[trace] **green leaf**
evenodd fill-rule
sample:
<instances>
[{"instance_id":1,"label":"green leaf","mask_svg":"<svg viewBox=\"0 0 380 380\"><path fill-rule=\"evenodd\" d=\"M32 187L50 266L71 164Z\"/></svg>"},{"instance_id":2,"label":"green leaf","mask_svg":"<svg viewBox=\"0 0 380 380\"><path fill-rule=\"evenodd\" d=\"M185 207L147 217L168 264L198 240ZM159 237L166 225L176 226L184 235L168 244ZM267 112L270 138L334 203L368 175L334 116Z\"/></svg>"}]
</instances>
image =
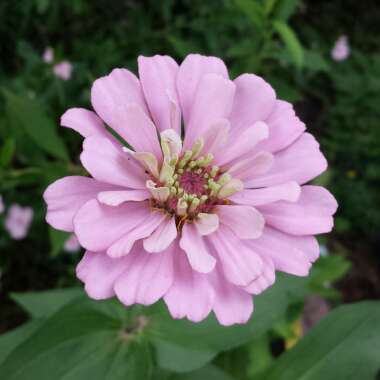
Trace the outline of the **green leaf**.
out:
<instances>
[{"instance_id":1,"label":"green leaf","mask_svg":"<svg viewBox=\"0 0 380 380\"><path fill-rule=\"evenodd\" d=\"M173 378L173 380L228 380L233 380L233 378L228 375L216 366L209 365L205 367L196 371L187 374L181 375L179 375Z\"/></svg>"},{"instance_id":2,"label":"green leaf","mask_svg":"<svg viewBox=\"0 0 380 380\"><path fill-rule=\"evenodd\" d=\"M58 255L62 250L65 242L70 235L71 234L63 231L60 231L50 227L49 230L50 243L51 245L50 255L54 257Z\"/></svg>"},{"instance_id":3,"label":"green leaf","mask_svg":"<svg viewBox=\"0 0 380 380\"><path fill-rule=\"evenodd\" d=\"M170 36L169 35L168 40L178 54L183 57L191 53L198 52L201 50L197 45L195 45L194 41L188 41L181 38L177 36Z\"/></svg>"},{"instance_id":4,"label":"green leaf","mask_svg":"<svg viewBox=\"0 0 380 380\"><path fill-rule=\"evenodd\" d=\"M7 138L4 142L0 150L0 167L6 168L11 162L14 155L16 146L15 142L13 138Z\"/></svg>"},{"instance_id":5,"label":"green leaf","mask_svg":"<svg viewBox=\"0 0 380 380\"><path fill-rule=\"evenodd\" d=\"M262 8L259 3L249 0L236 0L234 1L236 5L236 6L248 16L251 21L253 25L259 28L262 26L264 19L264 13Z\"/></svg>"},{"instance_id":6,"label":"green leaf","mask_svg":"<svg viewBox=\"0 0 380 380\"><path fill-rule=\"evenodd\" d=\"M322 285L327 283L331 283L340 279L347 273L351 266L351 262L341 255L335 254L334 255L324 256L320 257L313 267L309 280L310 284L318 284Z\"/></svg>"},{"instance_id":7,"label":"green leaf","mask_svg":"<svg viewBox=\"0 0 380 380\"><path fill-rule=\"evenodd\" d=\"M299 1L300 0L282 0L277 3L275 15L277 19L284 21L287 21L295 12L297 8Z\"/></svg>"},{"instance_id":8,"label":"green leaf","mask_svg":"<svg viewBox=\"0 0 380 380\"><path fill-rule=\"evenodd\" d=\"M265 0L264 4L265 14L267 15L271 13L277 1L278 0Z\"/></svg>"},{"instance_id":9,"label":"green leaf","mask_svg":"<svg viewBox=\"0 0 380 380\"><path fill-rule=\"evenodd\" d=\"M39 319L25 324L7 333L0 336L0 365L13 350L20 344L32 335L42 324L43 320Z\"/></svg>"},{"instance_id":10,"label":"green leaf","mask_svg":"<svg viewBox=\"0 0 380 380\"><path fill-rule=\"evenodd\" d=\"M353 380L373 380L380 367L380 328L380 302L362 302L354 304L341 306L333 311L314 328L292 349L281 356L275 363L266 376L265 380L334 380L338 379Z\"/></svg>"},{"instance_id":11,"label":"green leaf","mask_svg":"<svg viewBox=\"0 0 380 380\"><path fill-rule=\"evenodd\" d=\"M69 303L75 299L83 295L83 290L79 288L68 288L64 289L58 289L39 292L15 293L11 293L11 298L18 304L33 318L47 317L54 313L63 306Z\"/></svg>"},{"instance_id":12,"label":"green leaf","mask_svg":"<svg viewBox=\"0 0 380 380\"><path fill-rule=\"evenodd\" d=\"M67 373L69 365L74 366L73 373L80 373L84 378L86 374L94 375L90 367L97 361L108 360L112 352L118 352L128 362L131 351L118 346L120 336L126 336L127 343L131 341L152 344L156 354L156 361L161 368L177 372L189 372L200 368L211 361L218 353L238 346L262 335L270 330L275 322L283 318L289 304L303 297L306 290L306 279L278 275L278 283L262 295L255 298L256 310L248 324L227 327L221 326L212 315L203 323L193 323L186 320L173 320L163 302L148 308L136 306L127 309L116 300L110 300L106 302L93 302L84 297L76 298L82 291L71 289L13 295L13 299L21 305L34 317L48 316L50 318L32 336L15 349L0 369L0 373L8 374L4 379L21 380L27 373L34 373L41 380L47 379L47 374L41 363L42 357L55 364L47 367L55 375L62 374L71 379ZM146 321L140 332L129 339L129 332L142 317ZM56 355L64 357L70 353L68 363L57 363ZM148 345L144 348L138 345L137 352L145 349L145 355L151 356ZM12 369L20 368L20 373L13 377ZM71 361L71 355L78 355L76 364ZM73 303L65 304L73 299ZM49 316L57 310L56 314Z\"/></svg>"},{"instance_id":13,"label":"green leaf","mask_svg":"<svg viewBox=\"0 0 380 380\"><path fill-rule=\"evenodd\" d=\"M154 373L153 380L235 380L231 376L226 373L216 366L212 365L208 365L204 367L195 371L183 374L178 374L160 369L156 369Z\"/></svg>"},{"instance_id":14,"label":"green leaf","mask_svg":"<svg viewBox=\"0 0 380 380\"><path fill-rule=\"evenodd\" d=\"M285 23L279 20L275 20L273 24L275 30L279 34L285 45L293 61L297 67L302 67L304 63L304 54L302 46L293 30Z\"/></svg>"},{"instance_id":15,"label":"green leaf","mask_svg":"<svg viewBox=\"0 0 380 380\"><path fill-rule=\"evenodd\" d=\"M276 285L261 295L255 298L255 310L251 319L246 324L227 327L221 326L216 320L214 316L210 316L204 322L195 324L186 320L173 320L163 304L158 304L151 308L147 309L146 314L151 321L148 326L146 333L149 338L155 345L157 353L157 361L162 368L180 372L190 371L202 367L220 352L236 347L262 335L270 329L274 323L283 317L289 304L302 298L306 289L306 279L279 275Z\"/></svg>"},{"instance_id":16,"label":"green leaf","mask_svg":"<svg viewBox=\"0 0 380 380\"><path fill-rule=\"evenodd\" d=\"M304 53L305 58L304 63L305 68L318 72L318 71L327 72L330 70L330 66L326 59L324 58L320 52L311 50L306 50L305 48Z\"/></svg>"},{"instance_id":17,"label":"green leaf","mask_svg":"<svg viewBox=\"0 0 380 380\"><path fill-rule=\"evenodd\" d=\"M7 102L7 109L9 116L14 124L21 127L35 144L40 148L54 157L64 160L68 160L69 158L66 148L62 140L57 133L57 128L55 124L47 115L43 107L36 99L32 99L14 94L8 91L4 91Z\"/></svg>"},{"instance_id":18,"label":"green leaf","mask_svg":"<svg viewBox=\"0 0 380 380\"><path fill-rule=\"evenodd\" d=\"M152 370L152 354L148 344L137 331L133 334L124 328L123 321L118 318L118 309L114 310L113 317L102 310L101 302L95 303L85 299L81 299L64 307L52 316L27 339L11 352L0 367L0 371L2 380L49 380L53 379L80 380L87 378L94 380L133 380L150 379Z\"/></svg>"}]
</instances>

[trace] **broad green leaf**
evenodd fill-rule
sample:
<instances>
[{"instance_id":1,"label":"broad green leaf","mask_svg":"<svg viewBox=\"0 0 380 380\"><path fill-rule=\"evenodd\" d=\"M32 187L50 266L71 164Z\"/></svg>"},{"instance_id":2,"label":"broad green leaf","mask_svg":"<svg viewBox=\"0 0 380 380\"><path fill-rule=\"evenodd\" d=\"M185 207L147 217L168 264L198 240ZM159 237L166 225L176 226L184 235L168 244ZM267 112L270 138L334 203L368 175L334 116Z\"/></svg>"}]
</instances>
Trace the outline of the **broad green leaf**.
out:
<instances>
[{"instance_id":1,"label":"broad green leaf","mask_svg":"<svg viewBox=\"0 0 380 380\"><path fill-rule=\"evenodd\" d=\"M67 288L65 289L58 289L39 292L15 293L11 294L11 298L26 311L27 311L32 318L48 317L62 307L77 298L83 295L83 290L79 288Z\"/></svg>"},{"instance_id":2,"label":"broad green leaf","mask_svg":"<svg viewBox=\"0 0 380 380\"><path fill-rule=\"evenodd\" d=\"M38 319L27 323L7 333L0 336L0 365L12 351L14 349L31 335L42 325L43 321L42 319Z\"/></svg>"},{"instance_id":3,"label":"broad green leaf","mask_svg":"<svg viewBox=\"0 0 380 380\"><path fill-rule=\"evenodd\" d=\"M257 2L249 0L236 0L234 1L238 8L244 12L249 18L254 26L259 27L261 27L263 23L264 19L264 15L263 10L260 4Z\"/></svg>"},{"instance_id":4,"label":"broad green leaf","mask_svg":"<svg viewBox=\"0 0 380 380\"><path fill-rule=\"evenodd\" d=\"M58 255L62 250L65 242L69 236L71 234L64 231L60 231L50 227L49 230L50 243L51 245L50 255L54 257Z\"/></svg>"},{"instance_id":5,"label":"broad green leaf","mask_svg":"<svg viewBox=\"0 0 380 380\"><path fill-rule=\"evenodd\" d=\"M85 299L81 299L65 306L52 316L27 339L12 351L0 367L1 380L49 380L53 379L78 380L89 378L93 380L131 380L150 379L152 370L152 359L151 350L147 342L137 332L133 334L124 328L124 321L107 313L103 312L99 304ZM118 316L117 309L113 315Z\"/></svg>"},{"instance_id":6,"label":"broad green leaf","mask_svg":"<svg viewBox=\"0 0 380 380\"><path fill-rule=\"evenodd\" d=\"M218 353L236 347L262 335L270 329L274 323L282 318L290 303L298 301L303 297L306 287L306 279L279 275L276 285L261 295L255 298L255 310L252 317L246 324L228 327L220 326L213 315L200 323L193 323L186 320L173 320L163 304L158 304L146 310L146 315L151 321L148 326L146 334L156 347L158 364L163 368L179 372L195 370L210 361Z\"/></svg>"},{"instance_id":7,"label":"broad green leaf","mask_svg":"<svg viewBox=\"0 0 380 380\"><path fill-rule=\"evenodd\" d=\"M153 376L153 380L235 380L231 376L226 373L216 366L214 365L207 365L207 366L192 372L182 374L178 374L160 369L156 369Z\"/></svg>"},{"instance_id":8,"label":"broad green leaf","mask_svg":"<svg viewBox=\"0 0 380 380\"><path fill-rule=\"evenodd\" d=\"M217 367L216 366L208 365L208 366L193 372L187 374L179 375L178 375L172 379L174 380L229 380L234 380L232 377L227 374Z\"/></svg>"},{"instance_id":9,"label":"broad green leaf","mask_svg":"<svg viewBox=\"0 0 380 380\"><path fill-rule=\"evenodd\" d=\"M248 372L249 376L253 379L259 379L265 371L272 363L274 359L272 354L270 350L270 344L269 333L260 338L256 340L249 345L249 359Z\"/></svg>"},{"instance_id":10,"label":"broad green leaf","mask_svg":"<svg viewBox=\"0 0 380 380\"><path fill-rule=\"evenodd\" d=\"M296 35L292 29L285 23L279 20L275 20L273 24L275 30L279 34L285 45L293 61L297 67L302 67L304 62L304 54L302 46Z\"/></svg>"},{"instance_id":11,"label":"broad green leaf","mask_svg":"<svg viewBox=\"0 0 380 380\"><path fill-rule=\"evenodd\" d=\"M255 311L252 318L247 324L228 327L220 326L213 315L201 323L193 323L186 320L173 320L163 302L148 308L137 306L127 309L116 300L101 302L90 301L85 297L75 298L81 291L73 289L14 295L13 298L27 310L34 317L47 316L57 310L53 316L27 340L15 349L0 369L10 376L3 379L21 380L23 375L30 372L44 380L47 375L40 369L42 357L48 357L54 364L49 370L61 371L67 379L71 379L67 373L69 364L59 366L55 358L58 354L64 356L69 352L78 356L78 368L72 369L73 373L80 373L84 378L87 373L92 375L91 368L86 366L87 361L94 367L92 360L102 361L111 356L111 352L117 351L127 361L132 352L116 344L125 330L124 326L135 327L137 321L143 318L145 327L141 330L136 339L153 345L158 365L163 369L179 372L189 372L200 368L209 362L220 352L236 347L264 334L272 327L275 322L283 318L289 304L303 297L305 290L305 279L286 276L279 276L278 284L262 295L255 298ZM20 366L20 374L13 375L12 371ZM58 308L67 303L71 299L75 300L58 310ZM80 358L87 356L91 358L86 361ZM149 348L144 346L144 350L149 351ZM100 341L105 343L100 347Z\"/></svg>"},{"instance_id":12,"label":"broad green leaf","mask_svg":"<svg viewBox=\"0 0 380 380\"><path fill-rule=\"evenodd\" d=\"M36 99L32 99L14 94L8 91L4 91L7 102L7 108L8 114L14 124L21 127L35 144L40 148L54 157L64 160L68 160L69 159L67 151L62 139L59 136L57 132L57 127L53 121L48 117L42 105Z\"/></svg>"},{"instance_id":13,"label":"broad green leaf","mask_svg":"<svg viewBox=\"0 0 380 380\"><path fill-rule=\"evenodd\" d=\"M264 380L335 380L339 379L352 380L374 380L376 374L380 368L380 302L362 302L354 304L341 306L330 313L297 344L294 348L282 355L275 363L266 376Z\"/></svg>"}]
</instances>

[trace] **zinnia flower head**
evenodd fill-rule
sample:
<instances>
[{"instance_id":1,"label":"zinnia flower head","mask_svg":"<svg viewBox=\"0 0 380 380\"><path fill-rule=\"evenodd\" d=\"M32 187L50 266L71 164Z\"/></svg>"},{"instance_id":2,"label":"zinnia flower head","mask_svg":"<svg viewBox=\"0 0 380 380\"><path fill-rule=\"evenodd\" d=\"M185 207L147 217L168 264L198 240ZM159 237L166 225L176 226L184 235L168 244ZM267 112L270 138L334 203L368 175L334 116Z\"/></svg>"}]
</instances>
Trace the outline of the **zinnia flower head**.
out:
<instances>
[{"instance_id":1,"label":"zinnia flower head","mask_svg":"<svg viewBox=\"0 0 380 380\"><path fill-rule=\"evenodd\" d=\"M30 225L32 221L34 213L32 207L23 207L17 204L14 204L9 207L7 215L5 221L5 227L8 232L13 239L18 240L24 239L27 235Z\"/></svg>"},{"instance_id":2,"label":"zinnia flower head","mask_svg":"<svg viewBox=\"0 0 380 380\"><path fill-rule=\"evenodd\" d=\"M64 80L68 80L71 78L72 70L72 64L68 61L63 61L58 63L53 66L53 73L58 77Z\"/></svg>"},{"instance_id":3,"label":"zinnia flower head","mask_svg":"<svg viewBox=\"0 0 380 380\"><path fill-rule=\"evenodd\" d=\"M115 69L110 74L95 81L91 93L91 101L95 112L80 108L69 109L62 117L61 124L79 132L84 138L81 162L92 177L66 177L51 184L44 194L48 207L47 222L57 229L75 232L81 245L87 250L77 269L77 274L90 298L103 299L115 296L126 305L139 304L150 305L163 298L174 318L187 318L195 322L203 320L212 310L222 325L247 322L253 310L252 296L260 293L274 283L276 270L302 276L307 275L312 262L319 256L318 244L313 235L330 231L337 205L330 193L322 187L303 185L327 169L327 164L315 139L305 131L305 126L296 116L291 104L277 99L273 88L261 78L252 74L244 74L232 81L222 60L214 57L190 55L179 65L169 56L139 57L139 79L127 69ZM124 146L106 130L104 122L130 145Z\"/></svg>"},{"instance_id":4,"label":"zinnia flower head","mask_svg":"<svg viewBox=\"0 0 380 380\"><path fill-rule=\"evenodd\" d=\"M336 61L343 61L347 59L350 54L350 47L349 45L347 36L343 35L344 36L339 37L335 43L333 49L332 47L331 54L332 58Z\"/></svg>"}]
</instances>

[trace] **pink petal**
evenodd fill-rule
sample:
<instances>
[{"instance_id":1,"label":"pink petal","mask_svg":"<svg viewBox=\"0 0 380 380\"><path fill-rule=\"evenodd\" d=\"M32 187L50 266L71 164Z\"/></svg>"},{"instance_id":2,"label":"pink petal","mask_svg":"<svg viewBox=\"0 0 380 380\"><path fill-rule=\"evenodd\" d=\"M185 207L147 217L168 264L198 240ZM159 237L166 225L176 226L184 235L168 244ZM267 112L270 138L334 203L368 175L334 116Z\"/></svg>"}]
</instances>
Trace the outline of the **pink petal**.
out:
<instances>
[{"instance_id":1,"label":"pink petal","mask_svg":"<svg viewBox=\"0 0 380 380\"><path fill-rule=\"evenodd\" d=\"M156 126L161 131L171 128L180 133L180 126L181 116L179 108L179 102L176 89L176 78L179 67L177 63L169 56L164 56L156 55L152 57L140 56L138 59L139 73L140 80L149 109ZM175 114L173 115L174 110Z\"/></svg>"},{"instance_id":2,"label":"pink petal","mask_svg":"<svg viewBox=\"0 0 380 380\"><path fill-rule=\"evenodd\" d=\"M136 152L146 152L153 153L157 158L161 158L161 149L157 134L156 127L150 119L144 112L140 106L132 103L127 105L117 106L114 108L113 115L114 120L110 125L117 133L133 147Z\"/></svg>"},{"instance_id":3,"label":"pink petal","mask_svg":"<svg viewBox=\"0 0 380 380\"><path fill-rule=\"evenodd\" d=\"M217 207L217 213L219 217L220 223L225 225L229 227L234 233L238 237L242 239L255 239L259 237L262 233L264 226L265 221L262 215L254 208L250 206L228 205L221 205Z\"/></svg>"},{"instance_id":4,"label":"pink petal","mask_svg":"<svg viewBox=\"0 0 380 380\"><path fill-rule=\"evenodd\" d=\"M332 216L336 211L337 207L337 203L333 196L324 188L317 186L303 186L299 200L295 203L290 203L281 201L268 205L260 206L259 209L263 214L267 224L287 233L298 235L309 235L330 232L333 227L333 220Z\"/></svg>"},{"instance_id":5,"label":"pink petal","mask_svg":"<svg viewBox=\"0 0 380 380\"><path fill-rule=\"evenodd\" d=\"M294 143L284 150L276 154L272 168L266 173L255 178L245 182L245 187L263 187L276 185L290 181L294 181L303 184L314 178L326 170L327 166L326 160L319 149L319 145L312 135L305 133Z\"/></svg>"},{"instance_id":6,"label":"pink petal","mask_svg":"<svg viewBox=\"0 0 380 380\"><path fill-rule=\"evenodd\" d=\"M126 69L115 69L108 75L97 79L94 83L91 90L91 100L93 107L98 115L110 126L113 124L115 107L123 107L128 104L134 103L140 106L144 112L148 113L143 94L139 81L135 75Z\"/></svg>"},{"instance_id":7,"label":"pink petal","mask_svg":"<svg viewBox=\"0 0 380 380\"><path fill-rule=\"evenodd\" d=\"M254 280L247 286L243 289L252 294L258 295L268 288L274 284L275 280L275 268L272 259L268 256L260 256L264 264L263 266L263 270L260 276Z\"/></svg>"},{"instance_id":8,"label":"pink petal","mask_svg":"<svg viewBox=\"0 0 380 380\"><path fill-rule=\"evenodd\" d=\"M189 262L192 268L196 271L202 273L209 273L214 269L216 262L215 258L209 253L204 241L200 234L198 232L196 227L192 224L185 223L182 230L182 236L179 244L182 249L186 252Z\"/></svg>"},{"instance_id":9,"label":"pink petal","mask_svg":"<svg viewBox=\"0 0 380 380\"><path fill-rule=\"evenodd\" d=\"M245 155L250 153L260 141L265 140L268 136L268 127L266 123L260 122L256 122L254 125L248 128L241 133L236 141L229 145L225 151L219 153L214 161L220 166L229 162L242 157Z\"/></svg>"},{"instance_id":10,"label":"pink petal","mask_svg":"<svg viewBox=\"0 0 380 380\"><path fill-rule=\"evenodd\" d=\"M187 125L189 121L199 81L207 74L217 74L227 79L228 75L227 69L223 61L218 58L203 56L196 54L190 54L185 59L180 66L177 79L177 88L178 92L185 125Z\"/></svg>"},{"instance_id":11,"label":"pink petal","mask_svg":"<svg viewBox=\"0 0 380 380\"><path fill-rule=\"evenodd\" d=\"M185 135L184 148L191 149L192 145L197 138L202 137L213 124L215 122L223 118L228 118L231 110L235 89L233 82L219 75L213 74L206 74L200 81L198 85L191 112L189 123L185 125Z\"/></svg>"},{"instance_id":12,"label":"pink petal","mask_svg":"<svg viewBox=\"0 0 380 380\"><path fill-rule=\"evenodd\" d=\"M97 198L99 202L109 206L118 206L123 203L129 201L142 201L150 199L151 195L149 191L145 190L118 190L114 191L103 191L97 194Z\"/></svg>"},{"instance_id":13,"label":"pink petal","mask_svg":"<svg viewBox=\"0 0 380 380\"><path fill-rule=\"evenodd\" d=\"M210 312L213 304L214 292L208 280L208 275L202 274L197 272L192 269L186 257L177 246L177 250L174 254L174 279L172 285L164 297L164 299L173 318L179 319L185 317L194 322L198 322L206 318Z\"/></svg>"},{"instance_id":14,"label":"pink petal","mask_svg":"<svg viewBox=\"0 0 380 380\"><path fill-rule=\"evenodd\" d=\"M153 233L159 226L164 221L165 217L164 213L158 212L150 212L147 218L140 222L134 229L129 231L123 236L109 247L107 251L108 256L116 258L129 254L135 242L139 240L147 237Z\"/></svg>"},{"instance_id":15,"label":"pink petal","mask_svg":"<svg viewBox=\"0 0 380 380\"><path fill-rule=\"evenodd\" d=\"M84 139L83 151L80 157L82 164L94 178L102 182L138 189L146 189L145 183L149 178L142 167L126 153L122 151L122 148L118 149L110 140L96 136L92 136Z\"/></svg>"},{"instance_id":16,"label":"pink petal","mask_svg":"<svg viewBox=\"0 0 380 380\"><path fill-rule=\"evenodd\" d=\"M203 135L204 143L204 150L205 154L210 153L214 154L214 157L217 156L220 150L224 148L228 141L228 137L230 126L228 119L221 119L212 123L208 129L207 129Z\"/></svg>"},{"instance_id":17,"label":"pink petal","mask_svg":"<svg viewBox=\"0 0 380 380\"><path fill-rule=\"evenodd\" d=\"M61 125L64 127L72 128L80 134L85 138L90 136L97 135L103 137L112 138L105 128L102 121L94 112L87 110L83 108L71 108L66 111L61 117Z\"/></svg>"},{"instance_id":18,"label":"pink petal","mask_svg":"<svg viewBox=\"0 0 380 380\"><path fill-rule=\"evenodd\" d=\"M167 291L173 283L173 255L172 248L154 255L144 252L140 244L139 244L131 255L133 254L133 261L127 270L119 277L115 283L114 289L117 296L120 301L127 306L137 303L137 304L150 305L158 301Z\"/></svg>"},{"instance_id":19,"label":"pink petal","mask_svg":"<svg viewBox=\"0 0 380 380\"><path fill-rule=\"evenodd\" d=\"M273 262L276 269L287 273L299 276L307 276L311 265L309 259L306 249L309 249L314 244L313 237L299 237L288 235L269 227L265 227L263 234L259 239L246 241L250 248L259 253L261 257L268 256ZM310 240L307 242L304 240L306 239Z\"/></svg>"},{"instance_id":20,"label":"pink petal","mask_svg":"<svg viewBox=\"0 0 380 380\"><path fill-rule=\"evenodd\" d=\"M255 178L266 173L271 169L273 165L274 159L272 154L268 152L261 152L249 157L244 159L238 160L228 169L228 173L244 182L245 187L253 181L255 180Z\"/></svg>"},{"instance_id":21,"label":"pink petal","mask_svg":"<svg viewBox=\"0 0 380 380\"><path fill-rule=\"evenodd\" d=\"M245 189L229 197L230 200L236 203L241 204L253 206L258 206L279 201L282 200L292 202L296 202L299 198L301 192L301 188L295 181L275 186L265 188L255 189Z\"/></svg>"},{"instance_id":22,"label":"pink petal","mask_svg":"<svg viewBox=\"0 0 380 380\"><path fill-rule=\"evenodd\" d=\"M320 249L318 241L314 236L297 236L296 239L296 243L299 249L307 256L308 260L312 263L316 261L319 256L320 252Z\"/></svg>"},{"instance_id":23,"label":"pink petal","mask_svg":"<svg viewBox=\"0 0 380 380\"><path fill-rule=\"evenodd\" d=\"M292 105L289 103L278 99L272 112L266 120L269 127L269 138L260 143L256 149L273 152L277 152L284 149L293 143L305 130L305 125L296 115Z\"/></svg>"},{"instance_id":24,"label":"pink petal","mask_svg":"<svg viewBox=\"0 0 380 380\"><path fill-rule=\"evenodd\" d=\"M206 236L216 231L219 227L219 219L218 215L210 213L199 213L196 220L194 224L198 232L201 236Z\"/></svg>"},{"instance_id":25,"label":"pink petal","mask_svg":"<svg viewBox=\"0 0 380 380\"><path fill-rule=\"evenodd\" d=\"M231 132L233 140L243 132L243 131L258 121L264 121L270 114L273 110L275 105L276 95L272 87L260 77L252 74L242 74L234 80L236 87L236 91L232 111L230 116L230 120L232 128Z\"/></svg>"},{"instance_id":26,"label":"pink petal","mask_svg":"<svg viewBox=\"0 0 380 380\"><path fill-rule=\"evenodd\" d=\"M252 314L253 308L252 296L250 294L236 286L232 285L226 281L221 273L216 272L213 277L213 285L215 296L214 301L213 310L220 324L227 326L239 323L242 324L247 322Z\"/></svg>"},{"instance_id":27,"label":"pink petal","mask_svg":"<svg viewBox=\"0 0 380 380\"><path fill-rule=\"evenodd\" d=\"M167 249L175 239L177 236L177 230L174 217L167 217L148 238L146 238L143 242L144 249L148 252L160 252Z\"/></svg>"},{"instance_id":28,"label":"pink petal","mask_svg":"<svg viewBox=\"0 0 380 380\"><path fill-rule=\"evenodd\" d=\"M89 297L98 300L110 298L115 295L113 288L115 282L122 272L124 272L129 266L130 258L112 259L103 252L94 253L86 250L85 254L79 263L76 269L76 275L85 285L85 290Z\"/></svg>"},{"instance_id":29,"label":"pink petal","mask_svg":"<svg viewBox=\"0 0 380 380\"><path fill-rule=\"evenodd\" d=\"M74 230L73 223L73 219L78 210L89 200L96 198L97 194L102 191L114 189L112 185L101 183L91 178L76 176L71 176L69 177L65 177L54 182L46 189L43 195L44 199L47 204L47 210L46 221L53 227L57 229L70 232Z\"/></svg>"},{"instance_id":30,"label":"pink petal","mask_svg":"<svg viewBox=\"0 0 380 380\"><path fill-rule=\"evenodd\" d=\"M225 276L230 283L240 286L246 286L261 274L263 267L263 263L260 256L246 246L240 239L236 237L230 229L226 227L220 227L218 231L206 238L213 245L222 265Z\"/></svg>"},{"instance_id":31,"label":"pink petal","mask_svg":"<svg viewBox=\"0 0 380 380\"><path fill-rule=\"evenodd\" d=\"M134 228L147 218L151 213L148 202L127 202L117 207L113 207L100 204L97 200L90 200L83 206L79 210L75 216L73 221L75 232L81 245L87 249L95 252L100 251L107 250L112 244Z\"/></svg>"}]
</instances>

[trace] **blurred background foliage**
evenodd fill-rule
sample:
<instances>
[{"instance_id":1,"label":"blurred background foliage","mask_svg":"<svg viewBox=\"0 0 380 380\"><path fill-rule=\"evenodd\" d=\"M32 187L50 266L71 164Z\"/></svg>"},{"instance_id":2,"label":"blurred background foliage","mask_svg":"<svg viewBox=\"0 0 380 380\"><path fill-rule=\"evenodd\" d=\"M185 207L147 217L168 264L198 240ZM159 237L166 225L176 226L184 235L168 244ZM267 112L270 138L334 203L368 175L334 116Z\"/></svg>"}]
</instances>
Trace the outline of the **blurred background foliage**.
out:
<instances>
[{"instance_id":1,"label":"blurred background foliage","mask_svg":"<svg viewBox=\"0 0 380 380\"><path fill-rule=\"evenodd\" d=\"M115 67L127 67L135 71L137 55L169 54L180 61L189 53L196 52L221 57L229 67L231 78L243 72L254 72L264 77L276 90L279 97L294 103L298 113L321 143L322 150L328 158L331 168L316 181L330 188L340 204L334 233L320 239L324 256L316 265L301 294L287 299L286 312L255 341L221 354L215 360L215 364L237 378L259 378L272 365L274 358L297 342L305 295L316 294L333 306L342 301L357 301L380 297L380 191L380 37L378 29L380 10L377 0L340 0L315 2L310 0L164 0L25 0L21 1L1 0L0 9L0 190L5 206L15 203L33 207L34 217L28 236L20 241L12 240L4 228L5 212L0 215L0 333L26 321L27 316L19 306L26 306L10 293L64 287L76 284L74 269L80 256L63 252L63 245L68 235L50 229L44 221L45 208L41 196L47 185L58 177L82 173L78 158L81 146L81 138L59 126L59 117L70 106L88 107L91 83ZM340 35L348 35L350 47L349 59L337 62L331 58L331 49ZM53 64L65 60L71 62L73 69L71 78L65 81L53 74ZM42 56L47 46L54 48L54 63L43 62ZM206 368L202 377L224 379L215 368ZM164 373L157 378L177 379Z\"/></svg>"}]
</instances>

